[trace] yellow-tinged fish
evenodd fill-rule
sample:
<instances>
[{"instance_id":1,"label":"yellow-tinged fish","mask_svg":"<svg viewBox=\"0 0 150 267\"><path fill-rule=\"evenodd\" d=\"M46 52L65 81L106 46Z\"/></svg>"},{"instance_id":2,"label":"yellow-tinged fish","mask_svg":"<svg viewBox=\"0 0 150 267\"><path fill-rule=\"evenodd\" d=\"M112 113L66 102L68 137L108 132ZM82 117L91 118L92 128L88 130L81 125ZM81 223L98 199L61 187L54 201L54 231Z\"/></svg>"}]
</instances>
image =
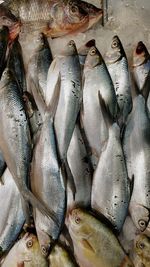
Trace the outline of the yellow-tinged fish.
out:
<instances>
[{"instance_id":1,"label":"yellow-tinged fish","mask_svg":"<svg viewBox=\"0 0 150 267\"><path fill-rule=\"evenodd\" d=\"M144 267L150 267L150 238L145 235L141 234L143 235L138 236L135 240L134 248L137 255L139 256Z\"/></svg>"},{"instance_id":2,"label":"yellow-tinged fish","mask_svg":"<svg viewBox=\"0 0 150 267\"><path fill-rule=\"evenodd\" d=\"M69 216L69 232L73 241L75 255L80 266L85 267L132 267L134 266L123 250L119 242L115 236L109 228L89 213L82 210L78 208L73 210L72 211Z\"/></svg>"},{"instance_id":3,"label":"yellow-tinged fish","mask_svg":"<svg viewBox=\"0 0 150 267\"><path fill-rule=\"evenodd\" d=\"M23 238L18 241L12 248L4 260L1 266L2 267L48 267L48 263L44 256L42 254L40 250L40 247L36 236L32 234L26 233L23 237Z\"/></svg>"}]
</instances>

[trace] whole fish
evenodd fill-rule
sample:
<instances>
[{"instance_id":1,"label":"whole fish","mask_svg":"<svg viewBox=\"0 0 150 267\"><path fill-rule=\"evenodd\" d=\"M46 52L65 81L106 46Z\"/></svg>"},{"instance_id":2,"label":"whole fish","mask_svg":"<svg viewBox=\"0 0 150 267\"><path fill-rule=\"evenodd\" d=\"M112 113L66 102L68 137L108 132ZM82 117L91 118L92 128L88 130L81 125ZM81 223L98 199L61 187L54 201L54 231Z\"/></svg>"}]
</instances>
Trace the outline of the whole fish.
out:
<instances>
[{"instance_id":1,"label":"whole fish","mask_svg":"<svg viewBox=\"0 0 150 267\"><path fill-rule=\"evenodd\" d=\"M131 110L132 106L131 89L131 85L129 71L127 58L124 49L120 40L118 36L114 36L112 40L111 46L105 57L105 61L109 72L111 76L114 86L117 98L118 106L119 106L118 117L117 115L119 124L121 127L125 124L127 117Z\"/></svg>"},{"instance_id":2,"label":"whole fish","mask_svg":"<svg viewBox=\"0 0 150 267\"><path fill-rule=\"evenodd\" d=\"M45 203L45 204L49 209L54 211L57 217L58 224L47 218L42 215L38 210L34 210L35 225L41 249L44 255L47 255L51 246L53 242L57 240L62 229L64 222L66 210L66 193L65 178L61 170L58 156L57 151L57 145L55 135L53 122L53 118L50 111L48 110L45 115L45 119L43 123L40 135L34 150L33 155L31 174L31 185L32 191L38 199Z\"/></svg>"},{"instance_id":3,"label":"whole fish","mask_svg":"<svg viewBox=\"0 0 150 267\"><path fill-rule=\"evenodd\" d=\"M36 103L41 113L43 113L45 109L45 97L47 85L47 76L50 64L51 64L52 60L52 56L48 41L45 35L41 33L38 38L38 46L36 50L30 60L28 64L27 80L28 82L28 91L31 92L34 97Z\"/></svg>"},{"instance_id":4,"label":"whole fish","mask_svg":"<svg viewBox=\"0 0 150 267\"><path fill-rule=\"evenodd\" d=\"M56 244L49 256L48 259L49 257L49 262L51 267L76 267L78 266L74 259L73 258L71 254L70 256L70 252L65 249L61 244Z\"/></svg>"},{"instance_id":5,"label":"whole fish","mask_svg":"<svg viewBox=\"0 0 150 267\"><path fill-rule=\"evenodd\" d=\"M45 257L41 254L40 247L36 236L32 234L28 233L26 233L12 248L4 260L1 265L1 267L48 267L48 262Z\"/></svg>"},{"instance_id":6,"label":"whole fish","mask_svg":"<svg viewBox=\"0 0 150 267\"><path fill-rule=\"evenodd\" d=\"M135 49L134 48L133 57L133 72L134 78L136 82L139 89L140 90L142 90L147 77L150 70L150 55L145 45L141 40L137 45ZM150 97L149 95L147 102L147 105L150 113Z\"/></svg>"},{"instance_id":7,"label":"whole fish","mask_svg":"<svg viewBox=\"0 0 150 267\"><path fill-rule=\"evenodd\" d=\"M60 73L60 94L57 107L56 112L54 119L54 125L58 147L58 150L61 162L68 168L67 159L67 153L72 136L75 126L78 114L80 109L82 98L82 91L81 70L80 66L79 59L75 43L72 39L66 46L64 52L63 56L59 59Z\"/></svg>"},{"instance_id":8,"label":"whole fish","mask_svg":"<svg viewBox=\"0 0 150 267\"><path fill-rule=\"evenodd\" d=\"M87 141L89 148L89 152L91 153L91 157L94 170L97 165L101 150L108 137L108 133L101 111L99 103L98 92L99 90L106 103L108 106L113 118L116 114L117 108L117 100L115 92L112 81L103 59L100 53L96 47L92 47L89 51L85 62L84 69L84 75L83 98L83 106L81 112L81 119Z\"/></svg>"},{"instance_id":9,"label":"whole fish","mask_svg":"<svg viewBox=\"0 0 150 267\"><path fill-rule=\"evenodd\" d=\"M6 55L7 48L8 42L8 28L4 26L5 27L1 27L0 30L0 78L1 76L3 71L5 67Z\"/></svg>"},{"instance_id":10,"label":"whole fish","mask_svg":"<svg viewBox=\"0 0 150 267\"><path fill-rule=\"evenodd\" d=\"M22 203L24 211L27 221L29 221L29 213L30 215L29 207L29 203L34 206L40 209L46 216L52 215L52 218L57 222L55 214L47 209L41 202L36 199L29 189L30 169L31 153L32 147L29 127L27 117L25 112L23 100L20 92L18 88L18 84L15 78L9 68L6 68L3 73L0 83L0 119L1 123L0 132L0 148L1 150L7 165L20 192L22 197Z\"/></svg>"},{"instance_id":11,"label":"whole fish","mask_svg":"<svg viewBox=\"0 0 150 267\"><path fill-rule=\"evenodd\" d=\"M120 232L128 212L128 208L130 197L130 181L128 178L127 170L124 156L120 138L120 128L116 122L113 119L107 108L103 99L100 94L100 101L102 113L105 121L108 128L108 139L101 153L97 167L94 173L92 187L91 200L91 204L92 208L98 212L103 214L113 225L116 230Z\"/></svg>"},{"instance_id":12,"label":"whole fish","mask_svg":"<svg viewBox=\"0 0 150 267\"><path fill-rule=\"evenodd\" d=\"M90 40L85 44L78 49L79 58L81 66L84 67L85 62L86 58L87 55L89 51L92 46L95 46L95 39L92 39Z\"/></svg>"},{"instance_id":13,"label":"whole fish","mask_svg":"<svg viewBox=\"0 0 150 267\"><path fill-rule=\"evenodd\" d=\"M109 228L104 224L89 213L81 210L82 209L73 209L69 216L69 230L73 243L74 247L74 251L77 261L81 267L119 267L124 266L133 267L132 263L123 250L119 242L115 236Z\"/></svg>"},{"instance_id":14,"label":"whole fish","mask_svg":"<svg viewBox=\"0 0 150 267\"><path fill-rule=\"evenodd\" d=\"M133 108L128 118L127 124L124 132L123 141L123 150L124 150L128 173L130 180L133 176L134 180L134 185L129 207L130 214L135 225L139 230L143 232L146 228L149 222L150 214L150 168L149 164L150 158L150 120L148 116L148 112L146 102L148 96L149 90L149 80L146 87L142 91L142 95L137 87L133 101Z\"/></svg>"},{"instance_id":15,"label":"whole fish","mask_svg":"<svg viewBox=\"0 0 150 267\"><path fill-rule=\"evenodd\" d=\"M27 91L26 82L25 71L23 59L22 54L22 49L20 44L18 40L18 38L16 38L10 46L9 49L10 50L9 53L7 61L7 66L10 66L11 70L13 71L16 78L19 84L19 87L22 94L23 94L24 91Z\"/></svg>"},{"instance_id":16,"label":"whole fish","mask_svg":"<svg viewBox=\"0 0 150 267\"><path fill-rule=\"evenodd\" d=\"M5 252L7 252L14 243L16 240L22 228L25 221L24 213L23 213L21 200L21 196L15 183L11 174L7 168L4 173L2 177L3 182L4 184L0 186L0 195L1 199L0 206L0 210L1 214L0 219L0 256Z\"/></svg>"},{"instance_id":17,"label":"whole fish","mask_svg":"<svg viewBox=\"0 0 150 267\"><path fill-rule=\"evenodd\" d=\"M73 0L74 1L69 0L65 1L65 0L58 1L50 0L46 0L42 1L42 7L40 0L12 0L5 0L5 3L1 4L1 8L3 11L3 16L5 16L7 21L10 20L10 24L14 22L14 16L12 19L12 15L13 15L20 20L22 24L27 24L32 23L35 25L39 23L42 25L40 27L42 32L43 32L47 35L52 37L56 37L64 35L70 33L78 31L84 31L88 29L98 21L102 16L102 9L100 9L91 4L87 3L83 1ZM2 18L1 20L3 24Z\"/></svg>"},{"instance_id":18,"label":"whole fish","mask_svg":"<svg viewBox=\"0 0 150 267\"><path fill-rule=\"evenodd\" d=\"M134 249L136 253L140 258L143 265L140 266L150 267L150 238L145 235L141 234L143 235L139 235L135 240L134 245Z\"/></svg>"},{"instance_id":19,"label":"whole fish","mask_svg":"<svg viewBox=\"0 0 150 267\"><path fill-rule=\"evenodd\" d=\"M87 152L86 149L85 144L80 131L79 124L77 123L74 130L68 150L67 155L68 164L69 164L74 179L76 190L75 198L74 200L73 195L71 191L70 191L68 187L67 198L67 207L68 211L74 207L72 206L88 207L90 206L91 198L91 190L92 176L90 166L88 160Z\"/></svg>"}]
</instances>

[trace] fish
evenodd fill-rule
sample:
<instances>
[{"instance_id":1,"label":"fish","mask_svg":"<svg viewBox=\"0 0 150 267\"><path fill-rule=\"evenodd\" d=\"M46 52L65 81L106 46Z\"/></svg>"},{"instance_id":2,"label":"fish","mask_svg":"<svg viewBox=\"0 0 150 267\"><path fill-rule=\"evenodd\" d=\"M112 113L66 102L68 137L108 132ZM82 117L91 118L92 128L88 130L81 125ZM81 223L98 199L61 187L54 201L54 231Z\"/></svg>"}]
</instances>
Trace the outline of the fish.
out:
<instances>
[{"instance_id":1,"label":"fish","mask_svg":"<svg viewBox=\"0 0 150 267\"><path fill-rule=\"evenodd\" d=\"M7 48L8 44L8 28L6 26L0 27L0 78L5 67L6 55Z\"/></svg>"},{"instance_id":2,"label":"fish","mask_svg":"<svg viewBox=\"0 0 150 267\"><path fill-rule=\"evenodd\" d=\"M150 118L149 120L147 105L146 105L149 89L150 74L149 77L141 93L138 87L133 87L134 98L133 99L133 107L131 112L129 115L123 137L123 148L127 167L128 175L130 179L134 178L133 189L129 207L129 211L132 219L136 227L142 232L145 230L149 222L150 215L149 211L150 207L150 185L149 181L150 173L149 165L150 157Z\"/></svg>"},{"instance_id":3,"label":"fish","mask_svg":"<svg viewBox=\"0 0 150 267\"><path fill-rule=\"evenodd\" d=\"M34 52L34 53L30 59L28 65L27 76L28 86L28 90L34 97L37 106L40 111L40 112L44 117L45 109L45 97L47 86L47 79L48 71L52 61L52 55L51 50L49 46L48 41L46 37L43 33L40 33L37 38L38 46Z\"/></svg>"},{"instance_id":4,"label":"fish","mask_svg":"<svg viewBox=\"0 0 150 267\"><path fill-rule=\"evenodd\" d=\"M96 45L95 39L92 39L90 40L79 48L78 50L79 58L80 63L83 68L85 63L86 57L91 47Z\"/></svg>"},{"instance_id":5,"label":"fish","mask_svg":"<svg viewBox=\"0 0 150 267\"><path fill-rule=\"evenodd\" d=\"M37 198L43 202L49 209L54 211L56 215L58 223L57 224L48 218L43 216L40 211L34 208L34 218L36 230L42 253L46 256L49 252L54 242L58 239L64 223L66 211L66 179L61 169L61 165L59 159L57 151L57 146L54 128L52 107L49 107L45 115L45 119L42 126L41 130L40 135L34 149L32 162L31 173L31 187L32 191Z\"/></svg>"},{"instance_id":6,"label":"fish","mask_svg":"<svg viewBox=\"0 0 150 267\"><path fill-rule=\"evenodd\" d=\"M75 194L74 181L69 172L69 168L67 160L67 153L72 136L75 126L78 114L80 110L82 98L82 84L81 71L79 59L75 43L73 40L70 40L64 49L63 55L59 60L60 86L60 93L57 106L56 111L54 118L54 128L55 130L59 156L63 166L66 168L68 176L68 181Z\"/></svg>"},{"instance_id":7,"label":"fish","mask_svg":"<svg viewBox=\"0 0 150 267\"><path fill-rule=\"evenodd\" d=\"M67 196L67 214L70 212L68 211L74 207L72 206L78 206L86 208L90 207L91 201L91 194L92 178L92 174L90 165L88 160L88 156L86 148L81 132L80 128L79 123L76 123L76 124L67 153L67 158L70 169L73 175L74 180L76 189L75 200L71 191L68 187Z\"/></svg>"},{"instance_id":8,"label":"fish","mask_svg":"<svg viewBox=\"0 0 150 267\"><path fill-rule=\"evenodd\" d=\"M120 232L122 228L128 212L128 208L131 194L130 189L130 181L128 178L127 170L123 151L121 143L120 134L120 128L117 123L113 119L100 93L99 92L100 103L103 117L105 121L108 128L108 138L107 142L103 148L95 171L93 177L91 197L91 204L92 208L99 213L104 215L112 224L117 232Z\"/></svg>"},{"instance_id":9,"label":"fish","mask_svg":"<svg viewBox=\"0 0 150 267\"><path fill-rule=\"evenodd\" d=\"M70 251L67 251L62 245L58 243L59 244L56 244L49 256L48 259L49 259L49 263L51 267L76 267L78 266L73 257L70 253Z\"/></svg>"},{"instance_id":10,"label":"fish","mask_svg":"<svg viewBox=\"0 0 150 267\"><path fill-rule=\"evenodd\" d=\"M17 37L9 46L9 52L7 60L7 64L8 68L10 66L11 71L13 71L14 75L16 78L19 84L19 89L20 87L21 94L23 94L23 92L27 91L26 78L24 63L22 53L22 49L18 39Z\"/></svg>"},{"instance_id":11,"label":"fish","mask_svg":"<svg viewBox=\"0 0 150 267\"><path fill-rule=\"evenodd\" d=\"M58 1L50 0L52 1L44 0L42 3L42 7L40 0L27 0L29 1L23 0L24 1L18 0L6 0L1 6L3 9L4 16L6 17L6 20L10 19L10 25L14 20L14 16L19 20L22 25L27 24L34 24L35 26L40 23L40 30L48 36L57 37L65 35L71 33L85 31L90 28L102 18L102 9L98 8L91 4L89 4L83 1L73 0L69 0L65 1L65 0ZM20 27L21 30L21 24Z\"/></svg>"},{"instance_id":12,"label":"fish","mask_svg":"<svg viewBox=\"0 0 150 267\"><path fill-rule=\"evenodd\" d=\"M118 36L114 36L112 39L111 46L106 54L104 59L113 82L117 98L119 109L117 116L120 127L122 127L126 122L128 115L131 111L132 107L131 84L131 82L128 64L127 58L124 49L120 40Z\"/></svg>"},{"instance_id":13,"label":"fish","mask_svg":"<svg viewBox=\"0 0 150 267\"><path fill-rule=\"evenodd\" d=\"M83 103L81 109L80 115L81 120L81 124L84 131L89 154L91 154L91 161L94 169L96 168L101 151L104 144L108 138L108 132L101 111L99 103L98 92L100 89L101 94L105 101L106 105L108 105L110 111L113 117L117 116L116 115L117 109L117 99L115 93L114 87L109 73L102 57L99 51L96 47L91 47L86 58L83 74L84 78L83 93Z\"/></svg>"},{"instance_id":14,"label":"fish","mask_svg":"<svg viewBox=\"0 0 150 267\"><path fill-rule=\"evenodd\" d=\"M140 235L135 239L134 244L134 249L136 253L139 257L140 258L143 265L143 266L148 267L150 266L150 257L149 253L150 249L150 238L143 234Z\"/></svg>"},{"instance_id":15,"label":"fish","mask_svg":"<svg viewBox=\"0 0 150 267\"><path fill-rule=\"evenodd\" d=\"M0 221L0 258L4 253L8 252L18 237L20 233L25 222L25 218L22 207L21 196L10 172L7 167L2 177L3 183L4 184L0 186L0 194L1 198L0 207L1 214Z\"/></svg>"},{"instance_id":16,"label":"fish","mask_svg":"<svg viewBox=\"0 0 150 267\"><path fill-rule=\"evenodd\" d=\"M109 267L134 266L133 264L122 248L118 240L111 230L103 223L91 214L88 212L79 208L76 208L71 211L69 215L69 227L68 225L69 232L73 241L74 249L75 256L80 266L85 267Z\"/></svg>"},{"instance_id":17,"label":"fish","mask_svg":"<svg viewBox=\"0 0 150 267\"><path fill-rule=\"evenodd\" d=\"M20 193L22 197L22 203L23 209L26 217L26 221L28 224L30 220L29 218L30 212L29 207L29 203L33 206L39 208L47 217L51 214L53 219L57 222L57 218L53 212L47 210L47 209L33 194L29 189L30 177L30 165L32 153L32 145L29 126L27 117L25 111L23 100L20 92L18 88L18 84L10 69L6 68L3 73L0 82L0 118L1 122L0 133L0 148L2 152L3 156L17 186Z\"/></svg>"},{"instance_id":18,"label":"fish","mask_svg":"<svg viewBox=\"0 0 150 267\"><path fill-rule=\"evenodd\" d=\"M15 243L15 244L11 249L4 260L1 265L1 267L21 267L25 266L32 267L48 267L48 262L46 258L42 255L37 237L34 234L30 233L27 232L20 240Z\"/></svg>"},{"instance_id":19,"label":"fish","mask_svg":"<svg viewBox=\"0 0 150 267\"><path fill-rule=\"evenodd\" d=\"M139 41L136 47L133 52L133 77L140 91L142 90L147 77L150 70L150 55L145 45L142 41ZM150 113L150 97L149 95L147 102L147 105Z\"/></svg>"}]
</instances>

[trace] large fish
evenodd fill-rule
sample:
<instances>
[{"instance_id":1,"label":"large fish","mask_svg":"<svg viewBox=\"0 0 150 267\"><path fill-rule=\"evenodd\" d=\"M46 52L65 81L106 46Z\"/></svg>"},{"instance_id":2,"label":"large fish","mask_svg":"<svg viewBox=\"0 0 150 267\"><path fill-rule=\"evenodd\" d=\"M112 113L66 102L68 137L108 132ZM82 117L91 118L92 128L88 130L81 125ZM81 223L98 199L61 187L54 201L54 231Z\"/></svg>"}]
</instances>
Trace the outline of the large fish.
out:
<instances>
[{"instance_id":1,"label":"large fish","mask_svg":"<svg viewBox=\"0 0 150 267\"><path fill-rule=\"evenodd\" d=\"M0 118L1 122L0 133L0 147L5 160L8 167L21 194L23 207L27 221L29 218L29 203L38 208L45 214L48 216L48 213L52 215L53 219L57 222L56 215L47 210L41 202L36 199L29 189L29 181L30 169L31 153L32 147L29 127L27 117L24 109L24 105L22 97L18 87L18 84L15 78L9 68L6 68L3 73L0 83Z\"/></svg>"},{"instance_id":2,"label":"large fish","mask_svg":"<svg viewBox=\"0 0 150 267\"><path fill-rule=\"evenodd\" d=\"M119 125L122 126L125 124L127 117L131 110L132 106L131 89L131 85L129 72L127 58L124 49L120 40L118 36L114 36L112 40L111 46L105 57L105 61L109 72L111 76L114 86L117 98L117 100L119 108L118 116Z\"/></svg>"},{"instance_id":3,"label":"large fish","mask_svg":"<svg viewBox=\"0 0 150 267\"><path fill-rule=\"evenodd\" d=\"M63 226L65 217L66 209L66 191L65 178L61 170L57 150L57 145L55 135L53 122L53 118L49 109L45 114L45 119L43 123L40 135L34 150L33 155L31 174L31 185L32 191L38 199L45 203L46 206L55 212L56 216L57 216L58 224L47 218L42 215L38 210L34 210L35 224L39 242L41 247L42 252L46 255L51 247L51 244L58 239Z\"/></svg>"},{"instance_id":4,"label":"large fish","mask_svg":"<svg viewBox=\"0 0 150 267\"><path fill-rule=\"evenodd\" d=\"M69 232L73 241L74 251L77 261L81 267L87 267L133 267L132 263L123 250L117 239L110 229L104 224L89 213L81 210L82 209L73 209L69 216Z\"/></svg>"},{"instance_id":5,"label":"large fish","mask_svg":"<svg viewBox=\"0 0 150 267\"><path fill-rule=\"evenodd\" d=\"M104 101L100 94L100 101L102 113L105 121L108 128L108 138L107 142L103 148L101 153L97 167L94 173L92 187L91 204L93 209L102 214L111 222L116 230L120 232L128 212L128 208L130 197L130 181L128 178L127 170L124 156L120 138L120 128L116 122L113 119L110 113L107 109Z\"/></svg>"},{"instance_id":6,"label":"large fish","mask_svg":"<svg viewBox=\"0 0 150 267\"><path fill-rule=\"evenodd\" d=\"M104 99L106 104L109 108L110 112L114 118L116 116L117 106L117 99L115 93L114 87L110 76L106 66L102 57L100 53L96 47L92 47L89 51L85 62L84 69L84 75L83 98L83 107L81 113L81 119L83 126L85 134L91 155L93 167L95 170L101 151L101 150L108 137L108 133L101 111L99 103L98 92L99 91Z\"/></svg>"},{"instance_id":7,"label":"large fish","mask_svg":"<svg viewBox=\"0 0 150 267\"><path fill-rule=\"evenodd\" d=\"M1 27L0 30L0 78L5 67L6 55L7 48L8 42L8 28L6 27Z\"/></svg>"},{"instance_id":8,"label":"large fish","mask_svg":"<svg viewBox=\"0 0 150 267\"><path fill-rule=\"evenodd\" d=\"M48 262L45 257L41 254L39 243L36 236L32 234L28 233L26 233L12 248L4 260L1 265L1 267L48 267Z\"/></svg>"},{"instance_id":9,"label":"large fish","mask_svg":"<svg viewBox=\"0 0 150 267\"><path fill-rule=\"evenodd\" d=\"M142 95L137 87L134 93L135 95L133 101L133 108L128 118L127 124L124 132L123 141L123 146L127 167L128 174L130 179L134 176L134 185L129 207L130 213L133 221L136 226L140 231L144 231L149 223L150 215L150 164L149 166L150 158L150 120L148 116L148 111L146 103L150 87L149 86L150 79L148 79L143 90L142 91Z\"/></svg>"},{"instance_id":10,"label":"large fish","mask_svg":"<svg viewBox=\"0 0 150 267\"><path fill-rule=\"evenodd\" d=\"M1 199L0 206L0 214L1 212L0 221L0 254L2 254L5 252L7 252L14 243L16 240L22 228L25 221L25 219L22 207L21 200L21 196L11 174L7 168L4 173L2 177L2 178L4 185L0 185L0 195Z\"/></svg>"},{"instance_id":11,"label":"large fish","mask_svg":"<svg viewBox=\"0 0 150 267\"><path fill-rule=\"evenodd\" d=\"M20 20L22 24L29 24L33 23L35 26L41 23L40 30L49 36L56 37L64 35L70 33L78 31L84 31L88 29L98 21L102 16L102 9L97 8L93 5L83 1L73 0L60 0L62 1L46 0L42 1L42 6L40 0L7 0L1 5L0 20L1 25L10 24L11 32L11 38L14 38L15 27L17 35L18 31L20 26L21 28ZM18 24L14 23L15 17L19 20ZM13 33L12 32L13 26L15 26ZM5 20L1 18L5 16Z\"/></svg>"}]
</instances>

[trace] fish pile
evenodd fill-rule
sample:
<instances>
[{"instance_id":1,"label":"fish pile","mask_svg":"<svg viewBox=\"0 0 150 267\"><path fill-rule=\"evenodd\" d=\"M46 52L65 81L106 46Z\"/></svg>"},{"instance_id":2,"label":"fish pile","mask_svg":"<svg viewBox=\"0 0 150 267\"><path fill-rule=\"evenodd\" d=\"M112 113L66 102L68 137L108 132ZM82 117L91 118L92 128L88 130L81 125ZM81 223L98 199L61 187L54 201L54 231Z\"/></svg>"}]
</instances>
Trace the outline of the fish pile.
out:
<instances>
[{"instance_id":1,"label":"fish pile","mask_svg":"<svg viewBox=\"0 0 150 267\"><path fill-rule=\"evenodd\" d=\"M135 267L150 267L150 148L150 55L144 43L140 41L134 50L132 68L129 67L127 57L119 36L114 36L107 52L103 57L96 46L96 41L92 39L78 48L73 40L70 40L60 54L53 57L47 37L51 35L57 37L75 30L74 22L82 24L84 31L96 22L93 14L94 6L81 1L51 1L51 10L53 19L47 31L43 29L38 36L38 45L28 63L27 70L25 67L18 35L21 23L31 22L30 13L24 13L25 7L31 11L30 1L22 1L24 7L20 9L21 1L6 1L5 5L1 5L0 18L3 13L3 22L0 31L0 180L0 255L2 267L67 267ZM65 23L70 23L70 12L75 13L77 17L74 21L72 27L66 24L66 29L61 29L64 12L69 15L69 19L65 18ZM77 12L83 15L88 14L88 26L83 25L81 18ZM46 20L41 9L41 16L34 18L38 20ZM32 0L34 5L39 0Z\"/></svg>"}]
</instances>

